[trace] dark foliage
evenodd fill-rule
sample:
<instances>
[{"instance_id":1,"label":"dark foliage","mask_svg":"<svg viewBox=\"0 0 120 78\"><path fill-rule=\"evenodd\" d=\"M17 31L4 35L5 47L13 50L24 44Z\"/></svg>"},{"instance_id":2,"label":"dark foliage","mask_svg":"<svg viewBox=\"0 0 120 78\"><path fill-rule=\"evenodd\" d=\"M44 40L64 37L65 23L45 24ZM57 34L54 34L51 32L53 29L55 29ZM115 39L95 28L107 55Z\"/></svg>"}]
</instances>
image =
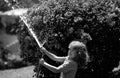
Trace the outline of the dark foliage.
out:
<instances>
[{"instance_id":1,"label":"dark foliage","mask_svg":"<svg viewBox=\"0 0 120 78\"><path fill-rule=\"evenodd\" d=\"M64 56L67 55L68 45L71 41L77 39L78 41L81 37L79 30L84 28L85 32L86 32L90 34L93 40L87 44L88 50L91 57L91 61L88 66L89 67L85 70L78 70L76 78L108 78L112 77L110 73L114 67L118 65L119 58L120 52L119 45L120 47L120 29L119 25L120 21L120 17L119 12L120 14L119 6L120 8L119 2L115 1L104 0L100 1L94 0L86 2L81 2L78 0L57 0L59 1L51 0L48 1L45 1L42 3L31 8L28 13L25 17L27 18L28 22L31 26L41 43L43 43L46 39L47 41L44 46L46 48L51 52L55 54L60 56ZM20 34L19 34L21 46L22 53L22 57L23 57L25 61L28 61L36 65L36 67L35 71L40 78L58 78L59 75L57 75L53 73L47 69L37 64L39 59L42 57L42 55L38 46L34 39L24 24L21 28ZM47 56L43 56L43 58L49 63L56 66L60 64L59 63L55 63L48 58Z\"/></svg>"},{"instance_id":2,"label":"dark foliage","mask_svg":"<svg viewBox=\"0 0 120 78\"><path fill-rule=\"evenodd\" d=\"M10 9L10 7L8 7L4 0L0 0L0 11L6 11Z\"/></svg>"}]
</instances>

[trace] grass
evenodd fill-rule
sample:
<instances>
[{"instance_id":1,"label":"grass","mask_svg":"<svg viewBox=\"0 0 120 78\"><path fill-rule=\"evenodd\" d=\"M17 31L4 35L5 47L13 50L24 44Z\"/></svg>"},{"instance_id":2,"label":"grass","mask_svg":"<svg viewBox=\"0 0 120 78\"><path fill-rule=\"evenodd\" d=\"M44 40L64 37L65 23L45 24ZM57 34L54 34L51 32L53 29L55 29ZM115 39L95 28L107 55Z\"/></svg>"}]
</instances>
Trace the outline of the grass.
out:
<instances>
[{"instance_id":1,"label":"grass","mask_svg":"<svg viewBox=\"0 0 120 78\"><path fill-rule=\"evenodd\" d=\"M32 77L34 73L33 71L34 67L35 66L30 66L26 67L17 69L13 69L0 71L0 78L34 78Z\"/></svg>"}]
</instances>

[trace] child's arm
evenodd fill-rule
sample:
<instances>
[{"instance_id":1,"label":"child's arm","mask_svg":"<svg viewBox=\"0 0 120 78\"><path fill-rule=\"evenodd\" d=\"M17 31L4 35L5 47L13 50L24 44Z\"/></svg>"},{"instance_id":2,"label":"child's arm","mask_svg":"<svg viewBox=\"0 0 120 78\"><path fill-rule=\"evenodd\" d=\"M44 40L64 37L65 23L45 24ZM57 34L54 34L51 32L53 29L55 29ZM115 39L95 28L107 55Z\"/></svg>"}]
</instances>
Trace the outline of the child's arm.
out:
<instances>
[{"instance_id":1,"label":"child's arm","mask_svg":"<svg viewBox=\"0 0 120 78\"><path fill-rule=\"evenodd\" d=\"M63 64L58 67L53 66L44 61L44 59L41 59L40 61L40 65L41 63L42 65L50 70L55 73L66 72L74 70L75 65L74 65L71 63L67 63Z\"/></svg>"},{"instance_id":2,"label":"child's arm","mask_svg":"<svg viewBox=\"0 0 120 78\"><path fill-rule=\"evenodd\" d=\"M51 53L48 51L43 47L42 46L41 51L44 53L51 59L58 62L65 62L63 61L67 58L65 57L61 57L54 55L56 54Z\"/></svg>"}]
</instances>

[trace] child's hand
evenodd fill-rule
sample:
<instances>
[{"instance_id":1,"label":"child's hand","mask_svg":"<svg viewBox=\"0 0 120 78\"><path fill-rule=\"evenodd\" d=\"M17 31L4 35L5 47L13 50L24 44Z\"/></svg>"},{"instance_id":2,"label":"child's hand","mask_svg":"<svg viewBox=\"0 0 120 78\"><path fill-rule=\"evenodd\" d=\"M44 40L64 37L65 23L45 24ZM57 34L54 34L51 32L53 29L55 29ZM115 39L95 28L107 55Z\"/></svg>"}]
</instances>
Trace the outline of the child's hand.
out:
<instances>
[{"instance_id":1,"label":"child's hand","mask_svg":"<svg viewBox=\"0 0 120 78\"><path fill-rule=\"evenodd\" d=\"M45 54L47 50L43 47L40 48L40 49L43 54Z\"/></svg>"},{"instance_id":2,"label":"child's hand","mask_svg":"<svg viewBox=\"0 0 120 78\"><path fill-rule=\"evenodd\" d=\"M40 47L40 50L44 52L45 50L45 48L44 47Z\"/></svg>"},{"instance_id":3,"label":"child's hand","mask_svg":"<svg viewBox=\"0 0 120 78\"><path fill-rule=\"evenodd\" d=\"M39 63L43 65L45 61L42 57L39 61Z\"/></svg>"}]
</instances>

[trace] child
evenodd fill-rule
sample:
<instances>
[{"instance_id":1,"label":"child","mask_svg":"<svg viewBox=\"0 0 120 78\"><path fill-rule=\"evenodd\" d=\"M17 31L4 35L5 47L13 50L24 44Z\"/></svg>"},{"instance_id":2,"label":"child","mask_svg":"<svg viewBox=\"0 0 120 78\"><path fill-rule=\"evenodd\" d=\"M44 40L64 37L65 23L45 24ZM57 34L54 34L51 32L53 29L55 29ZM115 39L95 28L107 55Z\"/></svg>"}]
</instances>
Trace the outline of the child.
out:
<instances>
[{"instance_id":1,"label":"child","mask_svg":"<svg viewBox=\"0 0 120 78\"><path fill-rule=\"evenodd\" d=\"M69 45L68 49L69 47L68 55L65 57L59 57L51 53L44 48L42 46L41 50L50 58L55 61L63 63L59 66L57 67L51 65L44 61L44 59L40 59L39 63L55 73L61 73L60 78L75 78L75 77L78 67L83 68L85 68L89 59L89 58L85 44L81 43L83 42L76 41L72 41Z\"/></svg>"}]
</instances>

